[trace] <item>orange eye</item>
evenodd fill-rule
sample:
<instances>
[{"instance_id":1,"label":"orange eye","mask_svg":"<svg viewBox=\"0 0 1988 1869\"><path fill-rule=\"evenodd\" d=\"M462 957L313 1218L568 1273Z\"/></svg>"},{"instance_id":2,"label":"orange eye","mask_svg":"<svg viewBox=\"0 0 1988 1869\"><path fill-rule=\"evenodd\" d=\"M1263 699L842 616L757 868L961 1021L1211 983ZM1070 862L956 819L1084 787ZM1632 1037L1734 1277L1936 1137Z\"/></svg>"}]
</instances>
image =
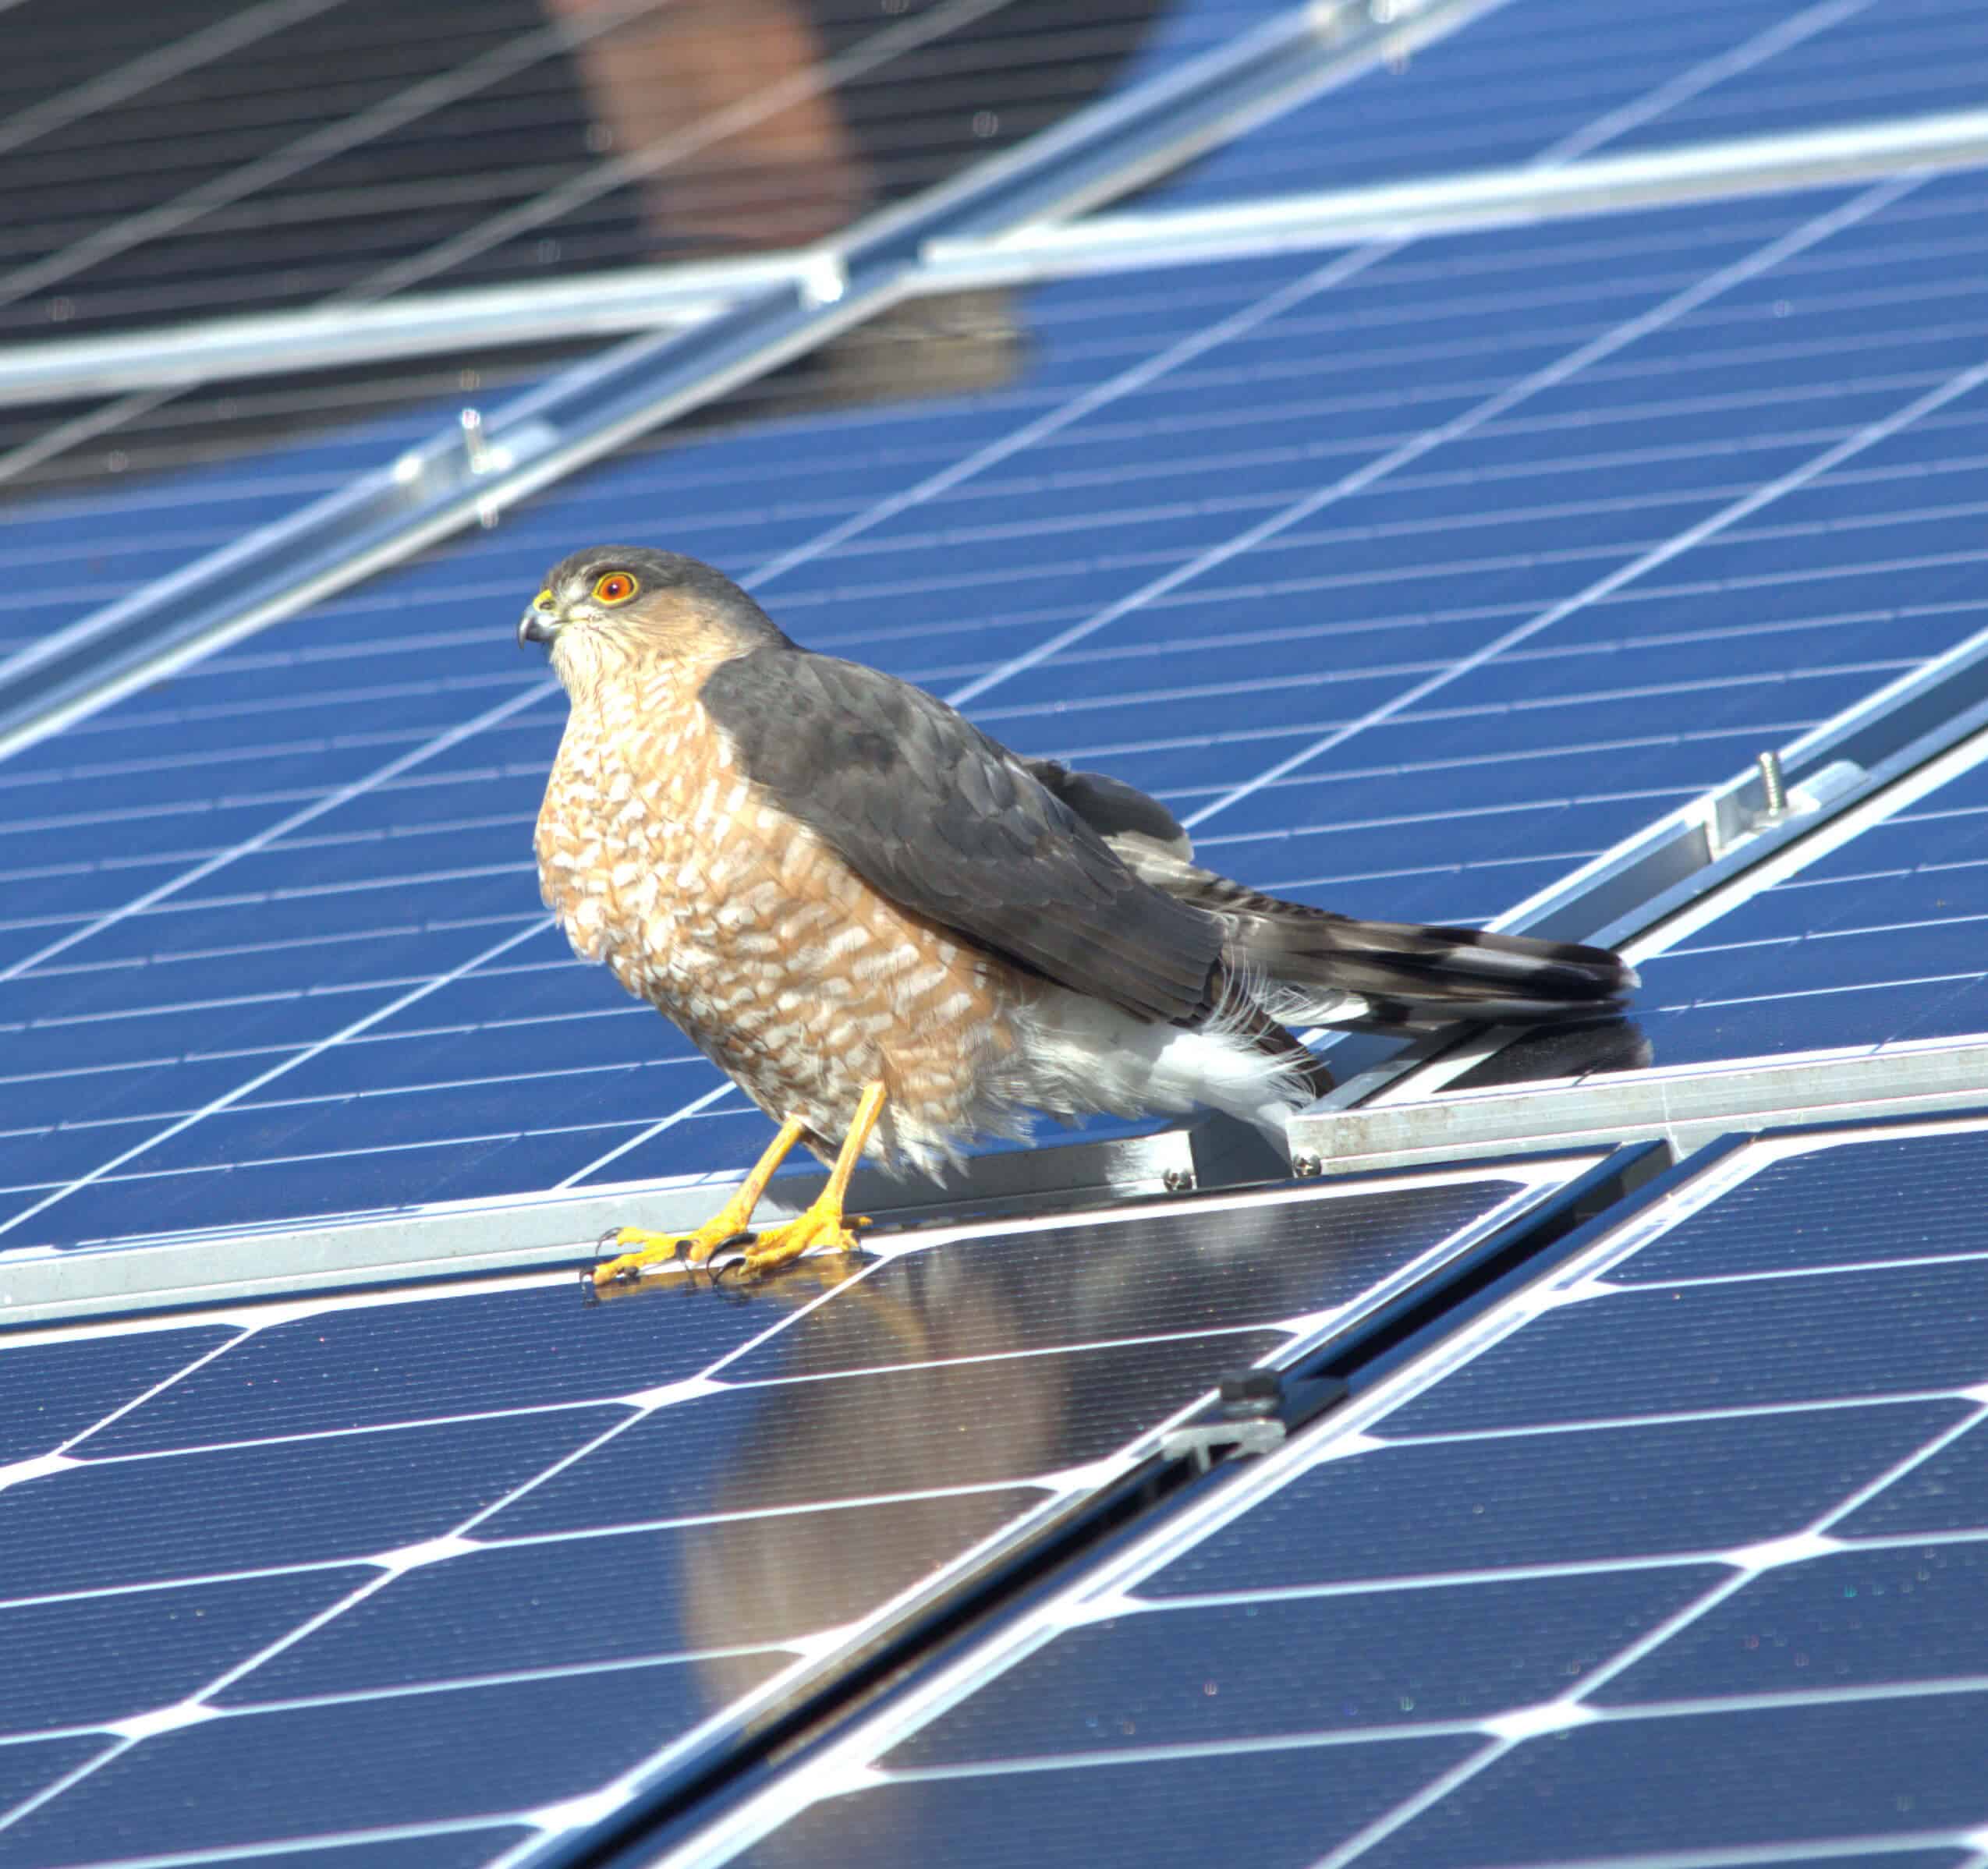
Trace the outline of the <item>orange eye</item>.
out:
<instances>
[{"instance_id":1,"label":"orange eye","mask_svg":"<svg viewBox=\"0 0 1988 1869\"><path fill-rule=\"evenodd\" d=\"M625 601L636 593L637 585L635 578L625 573L618 572L608 574L600 579L594 588L594 596L601 602L608 604L617 604Z\"/></svg>"}]
</instances>

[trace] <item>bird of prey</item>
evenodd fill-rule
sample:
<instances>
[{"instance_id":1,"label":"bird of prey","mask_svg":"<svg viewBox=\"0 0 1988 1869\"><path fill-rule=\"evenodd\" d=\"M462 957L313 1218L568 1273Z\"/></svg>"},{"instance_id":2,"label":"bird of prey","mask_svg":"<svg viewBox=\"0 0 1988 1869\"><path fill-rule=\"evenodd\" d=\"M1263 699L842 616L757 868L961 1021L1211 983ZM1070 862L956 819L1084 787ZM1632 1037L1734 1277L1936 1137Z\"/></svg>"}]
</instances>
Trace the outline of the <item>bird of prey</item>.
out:
<instances>
[{"instance_id":1,"label":"bird of prey","mask_svg":"<svg viewBox=\"0 0 1988 1869\"><path fill-rule=\"evenodd\" d=\"M604 545L562 560L519 624L519 642L544 644L571 707L536 830L541 890L576 950L671 1018L780 1126L772 1145L715 1217L683 1238L620 1229L597 1282L629 1279L664 1258L700 1262L742 1241L748 1273L770 1268L813 1247L856 1248L843 1202L859 1158L933 1172L977 1136L1027 1134L1033 1112L1132 1115L1214 1106L1256 1124L1285 1149L1285 1118L1329 1081L1289 1027L1336 1024L1412 1031L1463 1019L1536 1022L1611 1013L1636 979L1611 953L1520 937L1356 920L1260 894L1196 865L1189 838L1163 805L1122 783L1012 752L934 696L886 674L797 646L735 582L697 560L649 548ZM752 1211L781 1159L799 1142L832 1167L822 1195L798 1219L751 1236Z\"/></svg>"}]
</instances>

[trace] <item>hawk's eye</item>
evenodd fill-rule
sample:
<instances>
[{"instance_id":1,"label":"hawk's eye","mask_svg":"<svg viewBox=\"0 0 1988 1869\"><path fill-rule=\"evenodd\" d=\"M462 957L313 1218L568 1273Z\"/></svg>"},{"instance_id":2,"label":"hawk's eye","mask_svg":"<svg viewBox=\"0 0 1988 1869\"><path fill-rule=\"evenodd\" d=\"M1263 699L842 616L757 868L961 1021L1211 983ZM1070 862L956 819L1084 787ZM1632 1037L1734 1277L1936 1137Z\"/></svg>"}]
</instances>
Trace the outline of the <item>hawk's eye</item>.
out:
<instances>
[{"instance_id":1,"label":"hawk's eye","mask_svg":"<svg viewBox=\"0 0 1988 1869\"><path fill-rule=\"evenodd\" d=\"M597 600L608 604L617 604L625 601L636 593L637 585L635 578L625 572L618 572L608 574L599 579L594 588L594 595Z\"/></svg>"}]
</instances>

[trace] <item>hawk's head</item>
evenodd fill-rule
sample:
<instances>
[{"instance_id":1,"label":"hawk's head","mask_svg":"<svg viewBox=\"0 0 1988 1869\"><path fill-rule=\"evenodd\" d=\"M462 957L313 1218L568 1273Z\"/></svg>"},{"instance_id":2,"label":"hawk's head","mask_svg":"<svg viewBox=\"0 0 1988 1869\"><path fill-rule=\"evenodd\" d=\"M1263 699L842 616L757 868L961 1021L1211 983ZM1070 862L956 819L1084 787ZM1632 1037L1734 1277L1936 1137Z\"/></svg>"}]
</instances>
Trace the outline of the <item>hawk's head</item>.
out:
<instances>
[{"instance_id":1,"label":"hawk's head","mask_svg":"<svg viewBox=\"0 0 1988 1869\"><path fill-rule=\"evenodd\" d=\"M698 664L715 664L784 637L746 591L714 568L687 556L639 547L603 545L572 554L555 566L518 625L519 642L546 644L555 671L569 690L625 667L660 657Z\"/></svg>"}]
</instances>

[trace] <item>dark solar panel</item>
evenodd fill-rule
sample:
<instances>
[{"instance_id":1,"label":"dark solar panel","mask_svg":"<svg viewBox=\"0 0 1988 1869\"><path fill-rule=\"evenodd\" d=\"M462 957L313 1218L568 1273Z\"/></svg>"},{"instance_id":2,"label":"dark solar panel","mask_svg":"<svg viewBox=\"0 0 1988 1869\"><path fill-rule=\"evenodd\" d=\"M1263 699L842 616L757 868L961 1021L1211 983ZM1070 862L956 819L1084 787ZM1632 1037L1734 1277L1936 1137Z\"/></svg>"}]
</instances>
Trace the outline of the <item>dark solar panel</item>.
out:
<instances>
[{"instance_id":1,"label":"dark solar panel","mask_svg":"<svg viewBox=\"0 0 1988 1869\"><path fill-rule=\"evenodd\" d=\"M1341 1336L1546 1199L1585 1163L1221 1198L1072 1223L905 1243L854 1278L810 1265L748 1291L679 1276L630 1297L586 1306L566 1276L306 1301L157 1328L111 1322L0 1339L0 1392L62 1400L21 1423L0 1488L0 1860L29 1866L420 1835L483 1864L520 1835L558 1835L599 1821L628 1791L614 1782L718 1718L729 1724L824 1672L990 1541L1012 1541L1116 1474L1224 1373Z\"/></svg>"},{"instance_id":2,"label":"dark solar panel","mask_svg":"<svg viewBox=\"0 0 1988 1869\"><path fill-rule=\"evenodd\" d=\"M413 10L370 0L182 0L172 6L99 5L80 46L72 20L37 7L9 20L9 61L0 96L0 186L17 209L0 242L0 331L13 338L80 333L324 302L373 299L413 287L535 281L622 265L804 245L1025 140L1139 73L1164 69L1251 25L1271 9L1260 0L1223 0L1176 25L1156 0L1109 0L1072 12L1048 0L912 0L881 8L856 0L629 0L599 7L576 0L439 0Z\"/></svg>"},{"instance_id":3,"label":"dark solar panel","mask_svg":"<svg viewBox=\"0 0 1988 1869\"><path fill-rule=\"evenodd\" d=\"M1988 72L1988 49L1969 0L1918 0L1875 5L1868 0L1744 0L1717 6L1680 6L1646 0L1596 9L1577 0L1532 0L1492 8L1465 27L1228 143L1150 196L1157 205L1200 206L1524 163L1555 142L1569 155L1590 153L1596 120L1619 112L1607 140L1611 151L1662 147L1975 108Z\"/></svg>"},{"instance_id":4,"label":"dark solar panel","mask_svg":"<svg viewBox=\"0 0 1988 1869\"><path fill-rule=\"evenodd\" d=\"M702 1060L540 926L526 835L563 711L510 645L511 621L550 561L583 540L656 539L743 573L802 641L874 660L951 695L1020 749L1093 763L1166 796L1218 867L1355 914L1481 920L1709 784L1979 626L1968 497L1983 398L1955 390L1981 338L1962 285L1983 238L1974 179L1430 241L1351 278L1288 257L1053 286L981 300L951 366L976 388L822 412L896 352L872 335L767 385L700 434L628 454L542 497L503 526L318 607L13 758L0 773L0 874L34 884L0 911L0 1167L10 1244L99 1238L742 1165L765 1131Z\"/></svg>"},{"instance_id":5,"label":"dark solar panel","mask_svg":"<svg viewBox=\"0 0 1988 1869\"><path fill-rule=\"evenodd\" d=\"M1974 1865L1988 1803L1979 1768L1988 1461L1983 1457L1988 1296L1976 1213L1988 1132L1976 1127L1768 1138L1667 1186L1536 1285L1493 1308L1185 1521L1064 1593L847 1739L793 1789L778 1785L694 1862L781 1865L895 1856L907 1846L934 1865L993 1861L1003 1845L1048 1864L1119 1860L1107 1828L1086 1848L1063 1824L1110 1795L1137 1802L1154 1834L1208 1837L1196 1775L1247 1763L1249 1804L1274 1840L1266 1860L1360 1866L1879 1864ZM1925 1216L1925 1257L1905 1252L1906 1216ZM1377 1808L1378 1781L1405 1787Z\"/></svg>"}]
</instances>

